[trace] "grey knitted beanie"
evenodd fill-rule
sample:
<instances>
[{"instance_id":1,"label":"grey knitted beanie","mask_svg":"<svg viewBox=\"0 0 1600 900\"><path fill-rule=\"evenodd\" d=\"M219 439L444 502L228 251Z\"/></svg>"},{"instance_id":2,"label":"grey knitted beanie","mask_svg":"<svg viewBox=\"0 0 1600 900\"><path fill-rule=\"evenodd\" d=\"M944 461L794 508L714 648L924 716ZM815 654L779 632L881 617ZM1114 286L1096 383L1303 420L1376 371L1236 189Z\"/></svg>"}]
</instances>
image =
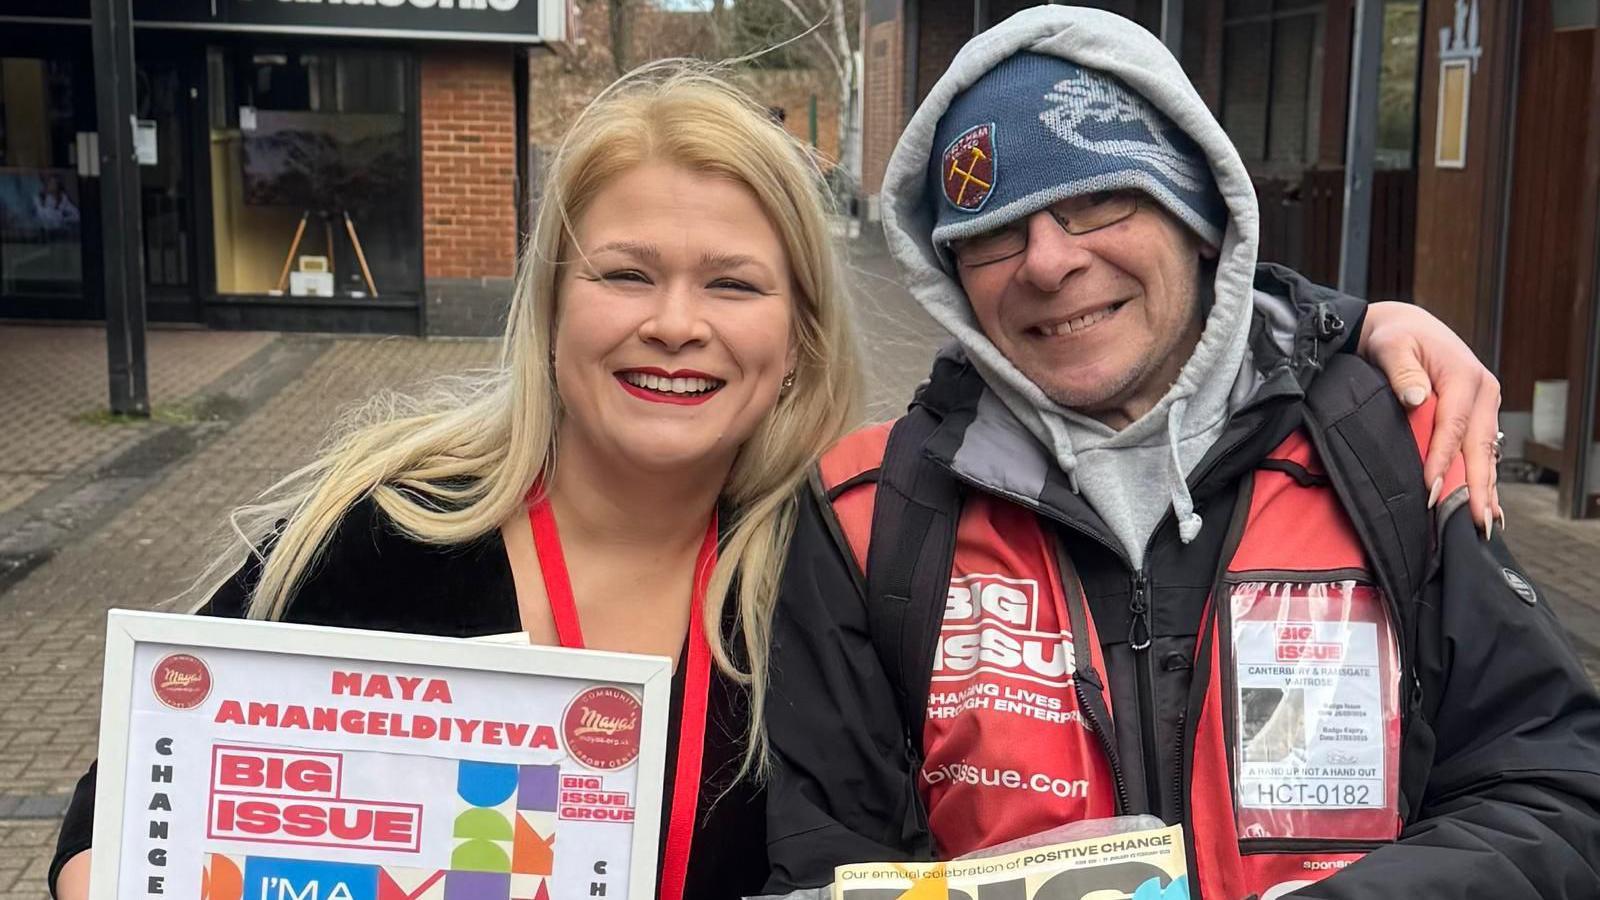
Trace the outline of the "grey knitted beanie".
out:
<instances>
[{"instance_id":1,"label":"grey knitted beanie","mask_svg":"<svg viewBox=\"0 0 1600 900\"><path fill-rule=\"evenodd\" d=\"M930 192L935 206L933 241L937 245L991 230L1067 198L1097 191L1135 189L1149 195L1212 247L1220 246L1228 212L1203 154L1167 117L1116 78L1053 56L1020 51L992 68L953 100L938 124L929 165Z\"/></svg>"}]
</instances>

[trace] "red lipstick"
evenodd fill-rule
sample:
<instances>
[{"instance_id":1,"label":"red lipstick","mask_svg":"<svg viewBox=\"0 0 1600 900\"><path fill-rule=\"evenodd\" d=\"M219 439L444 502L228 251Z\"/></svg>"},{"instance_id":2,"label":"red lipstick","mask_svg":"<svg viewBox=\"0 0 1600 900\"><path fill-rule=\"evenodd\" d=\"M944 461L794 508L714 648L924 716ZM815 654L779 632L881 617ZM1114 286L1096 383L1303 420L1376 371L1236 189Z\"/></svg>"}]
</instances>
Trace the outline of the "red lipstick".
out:
<instances>
[{"instance_id":1,"label":"red lipstick","mask_svg":"<svg viewBox=\"0 0 1600 900\"><path fill-rule=\"evenodd\" d=\"M698 378L720 382L721 380L709 374L697 370L681 369L670 371L655 367L632 367L618 371L619 375L630 373L653 375L659 377L680 378Z\"/></svg>"},{"instance_id":2,"label":"red lipstick","mask_svg":"<svg viewBox=\"0 0 1600 900\"><path fill-rule=\"evenodd\" d=\"M691 406L704 403L717 393L725 382L708 374L695 370L681 369L670 372L656 367L636 367L614 373L619 384L626 392L639 399L656 403ZM675 393L645 388L630 382L624 377L630 374L651 375L660 378L697 378L710 382L715 386L703 392L694 394Z\"/></svg>"}]
</instances>

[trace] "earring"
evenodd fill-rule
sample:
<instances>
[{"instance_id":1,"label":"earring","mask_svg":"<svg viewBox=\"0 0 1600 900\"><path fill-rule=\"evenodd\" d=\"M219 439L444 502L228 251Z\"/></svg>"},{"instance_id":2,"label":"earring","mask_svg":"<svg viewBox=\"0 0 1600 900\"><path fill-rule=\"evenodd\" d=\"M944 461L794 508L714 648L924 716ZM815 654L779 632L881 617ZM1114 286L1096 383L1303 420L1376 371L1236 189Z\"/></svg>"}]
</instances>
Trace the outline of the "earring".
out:
<instances>
[{"instance_id":1,"label":"earring","mask_svg":"<svg viewBox=\"0 0 1600 900\"><path fill-rule=\"evenodd\" d=\"M781 392L786 393L792 389L795 383L796 374L794 370L790 370L783 378L781 384Z\"/></svg>"}]
</instances>

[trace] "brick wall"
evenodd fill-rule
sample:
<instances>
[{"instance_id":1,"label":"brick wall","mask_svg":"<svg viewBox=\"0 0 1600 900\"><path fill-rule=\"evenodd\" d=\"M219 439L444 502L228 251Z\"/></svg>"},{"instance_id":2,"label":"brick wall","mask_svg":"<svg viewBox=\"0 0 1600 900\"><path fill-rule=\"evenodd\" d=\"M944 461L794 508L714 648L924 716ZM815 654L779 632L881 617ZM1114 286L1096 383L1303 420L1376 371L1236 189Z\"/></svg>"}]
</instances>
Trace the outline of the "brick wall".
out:
<instances>
[{"instance_id":1,"label":"brick wall","mask_svg":"<svg viewBox=\"0 0 1600 900\"><path fill-rule=\"evenodd\" d=\"M422 184L425 279L511 277L515 267L516 218L515 211L515 109L513 87L513 51L509 48L477 45L426 50L421 61Z\"/></svg>"},{"instance_id":2,"label":"brick wall","mask_svg":"<svg viewBox=\"0 0 1600 900\"><path fill-rule=\"evenodd\" d=\"M914 110L906 107L906 69L905 50L908 42L916 42L915 98L919 103L948 66L958 49L972 36L973 16L971 3L922 3L918 7L917 34L907 35L903 5L872 4L864 18L862 47L863 61L862 190L868 197L868 216L878 218L877 194L881 191L884 172L895 145Z\"/></svg>"},{"instance_id":3,"label":"brick wall","mask_svg":"<svg viewBox=\"0 0 1600 900\"><path fill-rule=\"evenodd\" d=\"M787 131L802 142L810 144L810 99L815 97L817 106L817 149L824 161L837 161L839 154L839 98L835 81L827 72L809 69L747 70L737 74L733 79L760 104L770 109L783 109L784 125Z\"/></svg>"},{"instance_id":4,"label":"brick wall","mask_svg":"<svg viewBox=\"0 0 1600 900\"><path fill-rule=\"evenodd\" d=\"M904 18L898 16L879 22L866 24L863 46L862 191L871 197L880 191L889 156L910 112L904 108Z\"/></svg>"}]
</instances>

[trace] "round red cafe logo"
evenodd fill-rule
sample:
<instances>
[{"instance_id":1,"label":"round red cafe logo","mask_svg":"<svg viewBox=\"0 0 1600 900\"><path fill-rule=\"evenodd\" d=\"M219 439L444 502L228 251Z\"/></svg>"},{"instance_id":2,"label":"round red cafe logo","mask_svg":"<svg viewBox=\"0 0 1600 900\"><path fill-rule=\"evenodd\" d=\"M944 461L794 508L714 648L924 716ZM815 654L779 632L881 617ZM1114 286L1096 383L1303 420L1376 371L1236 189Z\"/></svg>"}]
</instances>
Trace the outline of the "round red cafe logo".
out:
<instances>
[{"instance_id":1,"label":"round red cafe logo","mask_svg":"<svg viewBox=\"0 0 1600 900\"><path fill-rule=\"evenodd\" d=\"M583 691L570 702L563 716L563 732L568 752L581 764L596 770L616 770L631 764L638 756L640 743L642 706L638 698L628 691L614 687L595 687Z\"/></svg>"},{"instance_id":2,"label":"round red cafe logo","mask_svg":"<svg viewBox=\"0 0 1600 900\"><path fill-rule=\"evenodd\" d=\"M157 663L152 674L152 685L155 696L163 704L173 709L184 710L195 708L205 701L212 689L212 677L205 663L196 656L181 653L168 655Z\"/></svg>"}]
</instances>

